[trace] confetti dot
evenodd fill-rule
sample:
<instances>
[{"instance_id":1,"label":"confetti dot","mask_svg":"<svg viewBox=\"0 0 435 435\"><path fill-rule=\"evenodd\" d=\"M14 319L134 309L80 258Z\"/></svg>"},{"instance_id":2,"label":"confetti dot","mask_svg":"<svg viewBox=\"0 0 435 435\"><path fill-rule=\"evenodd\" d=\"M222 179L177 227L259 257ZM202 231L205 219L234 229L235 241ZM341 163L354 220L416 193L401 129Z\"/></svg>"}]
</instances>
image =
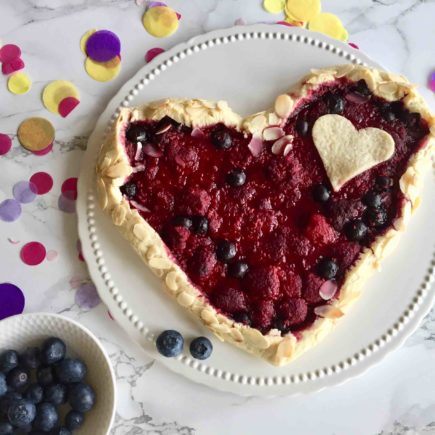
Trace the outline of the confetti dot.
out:
<instances>
[{"instance_id":1,"label":"confetti dot","mask_svg":"<svg viewBox=\"0 0 435 435\"><path fill-rule=\"evenodd\" d=\"M351 42L347 43L353 48L355 49L359 49L359 46L355 43Z\"/></svg>"},{"instance_id":2,"label":"confetti dot","mask_svg":"<svg viewBox=\"0 0 435 435\"><path fill-rule=\"evenodd\" d=\"M64 118L65 118L78 106L80 102L77 98L73 97L67 97L63 99L62 100L59 104L58 110L60 115Z\"/></svg>"},{"instance_id":3,"label":"confetti dot","mask_svg":"<svg viewBox=\"0 0 435 435\"><path fill-rule=\"evenodd\" d=\"M15 240L11 238L8 238L9 243L10 243L15 245L20 243L20 241Z\"/></svg>"},{"instance_id":4,"label":"confetti dot","mask_svg":"<svg viewBox=\"0 0 435 435\"><path fill-rule=\"evenodd\" d=\"M42 150L36 151L32 151L33 154L39 156L43 156L47 154L53 150L53 143L49 145L49 146Z\"/></svg>"},{"instance_id":5,"label":"confetti dot","mask_svg":"<svg viewBox=\"0 0 435 435\"><path fill-rule=\"evenodd\" d=\"M0 283L0 320L1 320L14 315L20 314L23 312L25 305L25 298L23 293L21 289L13 284L9 283Z\"/></svg>"},{"instance_id":6,"label":"confetti dot","mask_svg":"<svg viewBox=\"0 0 435 435\"><path fill-rule=\"evenodd\" d=\"M20 252L20 258L25 264L30 266L34 266L38 265L43 262L46 257L46 251L45 246L38 242L34 241L28 243L23 246Z\"/></svg>"},{"instance_id":7,"label":"confetti dot","mask_svg":"<svg viewBox=\"0 0 435 435\"><path fill-rule=\"evenodd\" d=\"M76 201L67 197L63 194L59 196L58 203L58 208L62 211L66 213L75 213L76 209Z\"/></svg>"},{"instance_id":8,"label":"confetti dot","mask_svg":"<svg viewBox=\"0 0 435 435\"><path fill-rule=\"evenodd\" d=\"M115 320L113 316L110 311L107 311L107 313L110 319L113 321Z\"/></svg>"},{"instance_id":9,"label":"confetti dot","mask_svg":"<svg viewBox=\"0 0 435 435\"><path fill-rule=\"evenodd\" d=\"M120 55L121 49L121 44L120 40L116 34L108 30L99 30L90 35L86 43L86 54L93 60L97 62L107 62L116 57Z\"/></svg>"},{"instance_id":10,"label":"confetti dot","mask_svg":"<svg viewBox=\"0 0 435 435\"><path fill-rule=\"evenodd\" d=\"M69 178L64 181L61 187L61 192L70 199L75 200L77 199L77 183L78 179L75 177L71 177L73 178Z\"/></svg>"},{"instance_id":11,"label":"confetti dot","mask_svg":"<svg viewBox=\"0 0 435 435\"><path fill-rule=\"evenodd\" d=\"M69 97L79 100L79 93L75 85L69 81L57 80L53 81L46 86L43 91L42 98L44 106L51 112L57 114L59 113L59 106L61 102L65 99Z\"/></svg>"},{"instance_id":12,"label":"confetti dot","mask_svg":"<svg viewBox=\"0 0 435 435\"><path fill-rule=\"evenodd\" d=\"M44 172L37 172L31 176L30 181L35 187L37 195L42 195L47 193L52 189L53 185L53 179L48 173Z\"/></svg>"},{"instance_id":13,"label":"confetti dot","mask_svg":"<svg viewBox=\"0 0 435 435\"><path fill-rule=\"evenodd\" d=\"M75 296L75 301L77 305L81 308L86 309L90 309L94 308L100 304L101 300L98 294L95 285L92 283L88 282L81 285L77 290Z\"/></svg>"},{"instance_id":14,"label":"confetti dot","mask_svg":"<svg viewBox=\"0 0 435 435\"><path fill-rule=\"evenodd\" d=\"M0 155L3 155L7 154L10 150L12 146L12 141L10 137L8 135L0 133Z\"/></svg>"},{"instance_id":15,"label":"confetti dot","mask_svg":"<svg viewBox=\"0 0 435 435\"><path fill-rule=\"evenodd\" d=\"M247 23L243 18L239 18L235 20L234 25L237 26L242 25L246 25Z\"/></svg>"},{"instance_id":16,"label":"confetti dot","mask_svg":"<svg viewBox=\"0 0 435 435\"><path fill-rule=\"evenodd\" d=\"M48 261L52 261L56 259L58 256L58 252L55 250L49 250L48 252L47 250L46 258Z\"/></svg>"},{"instance_id":17,"label":"confetti dot","mask_svg":"<svg viewBox=\"0 0 435 435\"><path fill-rule=\"evenodd\" d=\"M7 83L8 89L12 94L21 95L27 93L31 88L32 83L30 79L26 74L22 72L18 72L10 76Z\"/></svg>"},{"instance_id":18,"label":"confetti dot","mask_svg":"<svg viewBox=\"0 0 435 435\"><path fill-rule=\"evenodd\" d=\"M157 56L165 51L164 49L157 47L156 47L147 51L147 52L145 55L145 60L147 63L150 62Z\"/></svg>"},{"instance_id":19,"label":"confetti dot","mask_svg":"<svg viewBox=\"0 0 435 435\"><path fill-rule=\"evenodd\" d=\"M26 66L21 58L17 58L7 62L3 63L2 66L2 72L4 75L8 75L20 70L24 68Z\"/></svg>"},{"instance_id":20,"label":"confetti dot","mask_svg":"<svg viewBox=\"0 0 435 435\"><path fill-rule=\"evenodd\" d=\"M82 277L78 276L73 276L69 281L69 283L72 289L76 289L80 287L84 280Z\"/></svg>"},{"instance_id":21,"label":"confetti dot","mask_svg":"<svg viewBox=\"0 0 435 435\"><path fill-rule=\"evenodd\" d=\"M280 13L284 10L285 2L285 0L263 0L263 7L267 12L275 14Z\"/></svg>"},{"instance_id":22,"label":"confetti dot","mask_svg":"<svg viewBox=\"0 0 435 435\"><path fill-rule=\"evenodd\" d=\"M178 28L179 24L179 20L175 11L168 7L161 6L157 6L147 10L143 17L143 25L147 32L156 37L167 37L173 34Z\"/></svg>"},{"instance_id":23,"label":"confetti dot","mask_svg":"<svg viewBox=\"0 0 435 435\"><path fill-rule=\"evenodd\" d=\"M319 32L327 35L333 38L338 39L342 38L345 30L341 21L336 15L329 13L322 13L317 16L312 20L308 24L310 30Z\"/></svg>"},{"instance_id":24,"label":"confetti dot","mask_svg":"<svg viewBox=\"0 0 435 435\"><path fill-rule=\"evenodd\" d=\"M435 91L435 71L431 73L429 77L429 87L434 93Z\"/></svg>"},{"instance_id":25,"label":"confetti dot","mask_svg":"<svg viewBox=\"0 0 435 435\"><path fill-rule=\"evenodd\" d=\"M23 204L31 203L36 197L36 191L37 191L36 187L33 183L26 181L20 181L13 186L13 195L16 200Z\"/></svg>"},{"instance_id":26,"label":"confetti dot","mask_svg":"<svg viewBox=\"0 0 435 435\"><path fill-rule=\"evenodd\" d=\"M103 63L93 61L91 58L87 57L85 63L85 69L89 76L95 80L102 82L106 82L112 80L117 77L121 69L121 64L119 56L108 62L101 62Z\"/></svg>"},{"instance_id":27,"label":"confetti dot","mask_svg":"<svg viewBox=\"0 0 435 435\"><path fill-rule=\"evenodd\" d=\"M17 200L13 199L7 199L0 203L0 220L7 222L11 222L16 221L20 217L22 209L20 204Z\"/></svg>"},{"instance_id":28,"label":"confetti dot","mask_svg":"<svg viewBox=\"0 0 435 435\"><path fill-rule=\"evenodd\" d=\"M147 9L149 9L155 7L161 6L166 7L167 5L166 3L155 1L150 1L147 5Z\"/></svg>"},{"instance_id":29,"label":"confetti dot","mask_svg":"<svg viewBox=\"0 0 435 435\"><path fill-rule=\"evenodd\" d=\"M0 48L0 62L2 63L6 63L11 61L21 56L21 50L17 45L11 44L7 44Z\"/></svg>"},{"instance_id":30,"label":"confetti dot","mask_svg":"<svg viewBox=\"0 0 435 435\"><path fill-rule=\"evenodd\" d=\"M28 118L20 124L17 134L20 142L23 147L31 151L40 151L46 149L49 145L53 143L55 136L54 126L45 118L34 117L36 118Z\"/></svg>"},{"instance_id":31,"label":"confetti dot","mask_svg":"<svg viewBox=\"0 0 435 435\"><path fill-rule=\"evenodd\" d=\"M315 17L320 13L321 9L321 0L287 0L285 7L285 12L287 16L293 17L297 20L302 21L309 21Z\"/></svg>"},{"instance_id":32,"label":"confetti dot","mask_svg":"<svg viewBox=\"0 0 435 435\"><path fill-rule=\"evenodd\" d=\"M81 37L80 44L81 51L85 54L86 54L86 45L88 40L90 36L96 32L97 32L97 29L90 29Z\"/></svg>"}]
</instances>

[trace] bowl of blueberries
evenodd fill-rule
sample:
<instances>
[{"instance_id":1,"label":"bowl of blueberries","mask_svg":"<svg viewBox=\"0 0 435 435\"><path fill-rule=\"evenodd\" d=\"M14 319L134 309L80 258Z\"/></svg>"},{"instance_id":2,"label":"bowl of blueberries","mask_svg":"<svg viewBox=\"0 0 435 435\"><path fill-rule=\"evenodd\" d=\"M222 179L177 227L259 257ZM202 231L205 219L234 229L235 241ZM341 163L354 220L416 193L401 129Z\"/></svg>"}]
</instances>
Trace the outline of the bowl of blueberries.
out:
<instances>
[{"instance_id":1,"label":"bowl of blueberries","mask_svg":"<svg viewBox=\"0 0 435 435\"><path fill-rule=\"evenodd\" d=\"M17 315L0 321L0 435L20 434L43 435L63 435L80 434L107 435L114 420L116 399L116 380L109 358L96 337L85 328L74 321L58 315L45 313Z\"/></svg>"}]
</instances>

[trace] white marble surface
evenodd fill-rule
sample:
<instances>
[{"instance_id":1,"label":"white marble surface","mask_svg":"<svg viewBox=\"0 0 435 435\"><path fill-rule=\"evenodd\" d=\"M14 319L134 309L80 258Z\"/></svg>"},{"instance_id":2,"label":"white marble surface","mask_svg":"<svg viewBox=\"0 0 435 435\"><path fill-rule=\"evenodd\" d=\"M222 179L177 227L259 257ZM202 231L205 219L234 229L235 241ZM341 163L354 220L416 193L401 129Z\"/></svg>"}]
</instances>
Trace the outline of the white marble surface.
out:
<instances>
[{"instance_id":1,"label":"white marble surface","mask_svg":"<svg viewBox=\"0 0 435 435\"><path fill-rule=\"evenodd\" d=\"M307 396L272 399L240 398L191 383L150 360L110 319L102 304L91 310L80 308L75 302L74 280L87 281L88 277L85 265L76 258L76 216L59 211L57 204L61 183L66 177L77 176L87 137L98 115L115 92L143 63L143 54L153 46L170 47L201 32L232 25L239 17L249 23L274 20L274 16L264 13L258 0L168 0L169 4L183 15L179 31L169 39L155 40L143 30L140 18L144 9L131 0L16 0L0 2L0 37L4 43L17 43L22 49L27 71L35 81L32 91L23 97L7 93L4 76L0 77L0 131L14 136L19 122L32 114L48 117L56 127L57 139L54 152L45 157L35 157L22 150L15 138L12 152L0 158L0 201L11 196L12 185L40 170L48 171L55 178L55 186L49 194L24 207L23 216L15 223L0 223L0 282L14 282L25 291L27 301L26 312L50 311L64 314L78 320L93 330L101 339L110 353L117 373L119 394L118 412L113 434L146 434L161 435L184 434L228 435L251 434L381 434L435 434L435 312L431 313L405 345L363 376L338 387ZM404 73L419 85L434 108L434 96L426 87L427 76L435 66L435 0L363 0L357 1L323 0L323 9L336 13L342 18L354 42L363 50L388 68ZM86 75L78 42L83 32L94 27L111 29L119 35L123 44L123 71L112 83L98 84ZM82 104L69 118L62 119L49 113L41 106L40 93L46 83L55 79L70 79L80 88ZM8 237L22 242L37 240L60 253L57 259L33 268L23 265L19 258L19 246L8 243Z\"/></svg>"}]
</instances>

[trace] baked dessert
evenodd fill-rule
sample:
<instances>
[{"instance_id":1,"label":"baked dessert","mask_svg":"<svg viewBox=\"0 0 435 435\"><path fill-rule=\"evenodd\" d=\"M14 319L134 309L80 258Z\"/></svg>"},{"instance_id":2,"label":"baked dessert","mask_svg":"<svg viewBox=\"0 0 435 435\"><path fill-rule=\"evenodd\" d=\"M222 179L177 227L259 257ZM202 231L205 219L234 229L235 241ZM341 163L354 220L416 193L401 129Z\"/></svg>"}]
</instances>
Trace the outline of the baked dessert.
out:
<instances>
[{"instance_id":1,"label":"baked dessert","mask_svg":"<svg viewBox=\"0 0 435 435\"><path fill-rule=\"evenodd\" d=\"M217 336L276 365L284 365L313 346L330 331L361 293L363 283L380 265L383 258L393 250L411 215L419 206L423 172L430 163L434 145L435 119L414 87L402 76L354 65L341 65L327 69L313 70L285 94L277 97L273 108L242 119L223 101L167 99L136 108L122 108L111 133L102 145L97 164L97 187L101 206L147 265L163 280L169 293Z\"/></svg>"}]
</instances>

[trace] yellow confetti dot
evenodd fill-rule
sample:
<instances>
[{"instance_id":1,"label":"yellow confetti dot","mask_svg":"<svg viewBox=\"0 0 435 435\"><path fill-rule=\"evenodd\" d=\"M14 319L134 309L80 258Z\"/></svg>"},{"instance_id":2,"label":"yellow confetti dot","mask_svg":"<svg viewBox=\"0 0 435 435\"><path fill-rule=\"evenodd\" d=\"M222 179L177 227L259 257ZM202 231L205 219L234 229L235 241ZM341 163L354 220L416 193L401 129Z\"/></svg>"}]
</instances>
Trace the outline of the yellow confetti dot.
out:
<instances>
[{"instance_id":1,"label":"yellow confetti dot","mask_svg":"<svg viewBox=\"0 0 435 435\"><path fill-rule=\"evenodd\" d=\"M38 117L30 118L23 121L18 128L17 135L20 142L23 147L31 151L40 151L46 149L49 145L53 143L55 136L55 131L53 126L47 119Z\"/></svg>"},{"instance_id":2,"label":"yellow confetti dot","mask_svg":"<svg viewBox=\"0 0 435 435\"><path fill-rule=\"evenodd\" d=\"M310 21L308 24L308 28L313 31L323 33L333 38L337 39L341 39L345 36L344 31L347 35L347 32L343 25L341 21L336 15L329 13L321 13Z\"/></svg>"},{"instance_id":3,"label":"yellow confetti dot","mask_svg":"<svg viewBox=\"0 0 435 435\"><path fill-rule=\"evenodd\" d=\"M9 77L7 84L8 89L11 93L21 95L19 94L24 94L28 92L31 88L32 84L31 80L28 75L23 72L18 72Z\"/></svg>"},{"instance_id":4,"label":"yellow confetti dot","mask_svg":"<svg viewBox=\"0 0 435 435\"><path fill-rule=\"evenodd\" d=\"M267 12L275 14L281 13L284 9L285 4L285 0L263 0L263 7Z\"/></svg>"},{"instance_id":5,"label":"yellow confetti dot","mask_svg":"<svg viewBox=\"0 0 435 435\"><path fill-rule=\"evenodd\" d=\"M306 27L306 23L307 24L305 21L301 21L294 18L295 17L286 16L285 20L284 21L292 25L292 26L299 27Z\"/></svg>"},{"instance_id":6,"label":"yellow confetti dot","mask_svg":"<svg viewBox=\"0 0 435 435\"><path fill-rule=\"evenodd\" d=\"M344 42L347 42L349 38L349 34L347 30L343 27L343 31L341 35L338 39Z\"/></svg>"},{"instance_id":7,"label":"yellow confetti dot","mask_svg":"<svg viewBox=\"0 0 435 435\"><path fill-rule=\"evenodd\" d=\"M179 21L176 12L172 9L166 6L158 6L150 8L146 11L143 17L143 25L147 32L156 37L162 38L163 37L167 37L173 34L177 30L179 25Z\"/></svg>"},{"instance_id":8,"label":"yellow confetti dot","mask_svg":"<svg viewBox=\"0 0 435 435\"><path fill-rule=\"evenodd\" d=\"M50 112L58 114L59 103L65 98L69 97L73 97L79 100L79 94L77 89L74 84L68 81L58 80L50 83L45 87L42 96L43 104Z\"/></svg>"},{"instance_id":9,"label":"yellow confetti dot","mask_svg":"<svg viewBox=\"0 0 435 435\"><path fill-rule=\"evenodd\" d=\"M80 44L80 48L83 53L86 54L86 45L89 38L89 37L97 31L97 29L90 29L81 37Z\"/></svg>"},{"instance_id":10,"label":"yellow confetti dot","mask_svg":"<svg viewBox=\"0 0 435 435\"><path fill-rule=\"evenodd\" d=\"M112 80L117 77L121 69L121 64L120 59L121 58L117 57L107 62L97 62L88 57L87 56L85 63L85 69L89 76L95 80L102 82L106 82Z\"/></svg>"},{"instance_id":11,"label":"yellow confetti dot","mask_svg":"<svg viewBox=\"0 0 435 435\"><path fill-rule=\"evenodd\" d=\"M321 0L287 0L285 7L285 12L287 16L294 17L298 21L310 21L314 17L320 13L321 9Z\"/></svg>"}]
</instances>

